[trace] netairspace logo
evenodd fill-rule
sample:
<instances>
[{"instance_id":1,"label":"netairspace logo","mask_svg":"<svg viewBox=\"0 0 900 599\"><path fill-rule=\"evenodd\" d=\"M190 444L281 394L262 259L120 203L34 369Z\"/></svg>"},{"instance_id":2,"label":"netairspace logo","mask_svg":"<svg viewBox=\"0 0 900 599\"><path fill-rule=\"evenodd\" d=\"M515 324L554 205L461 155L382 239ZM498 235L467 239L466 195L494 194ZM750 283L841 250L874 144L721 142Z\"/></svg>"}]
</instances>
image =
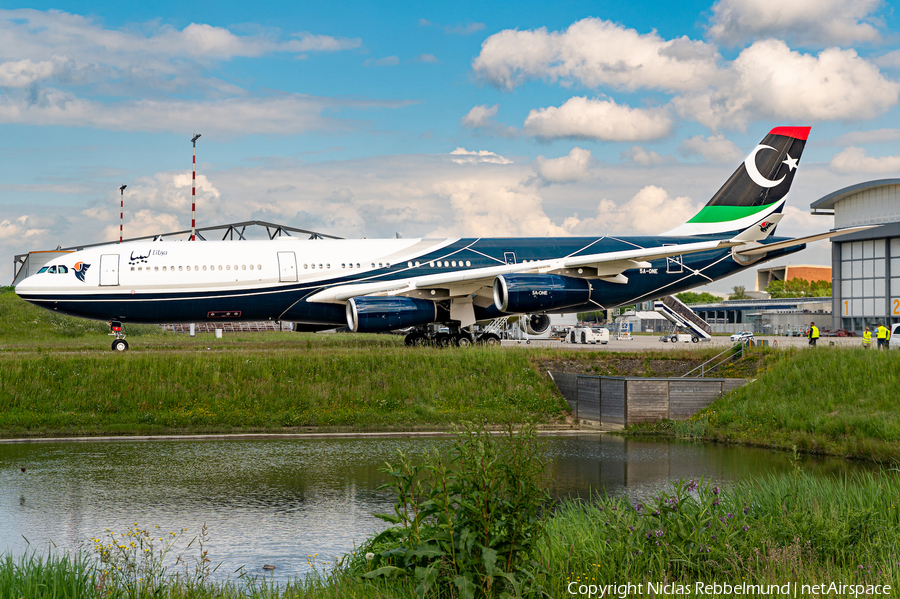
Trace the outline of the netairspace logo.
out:
<instances>
[{"instance_id":1,"label":"netairspace logo","mask_svg":"<svg viewBox=\"0 0 900 599\"><path fill-rule=\"evenodd\" d=\"M567 588L569 594L575 596L600 599L611 598L625 599L631 596L659 595L723 597L721 596L764 595L775 597L796 597L825 594L851 597L889 595L892 587L887 585L846 584L839 582L812 584L802 584L795 582L778 585L771 584L765 585L745 583L734 584L697 582L692 585L672 583L616 583L600 585L570 582Z\"/></svg>"}]
</instances>

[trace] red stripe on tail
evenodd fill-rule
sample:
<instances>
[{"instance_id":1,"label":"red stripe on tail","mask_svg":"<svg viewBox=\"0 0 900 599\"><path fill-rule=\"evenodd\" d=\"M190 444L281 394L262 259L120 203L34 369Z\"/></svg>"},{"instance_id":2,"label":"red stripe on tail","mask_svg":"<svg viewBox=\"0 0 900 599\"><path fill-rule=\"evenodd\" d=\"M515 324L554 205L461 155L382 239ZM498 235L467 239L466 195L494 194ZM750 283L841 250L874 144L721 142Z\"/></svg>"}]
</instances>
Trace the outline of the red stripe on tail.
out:
<instances>
[{"instance_id":1,"label":"red stripe on tail","mask_svg":"<svg viewBox=\"0 0 900 599\"><path fill-rule=\"evenodd\" d=\"M769 134L779 135L791 137L797 139L807 141L811 127L776 127L771 130Z\"/></svg>"}]
</instances>

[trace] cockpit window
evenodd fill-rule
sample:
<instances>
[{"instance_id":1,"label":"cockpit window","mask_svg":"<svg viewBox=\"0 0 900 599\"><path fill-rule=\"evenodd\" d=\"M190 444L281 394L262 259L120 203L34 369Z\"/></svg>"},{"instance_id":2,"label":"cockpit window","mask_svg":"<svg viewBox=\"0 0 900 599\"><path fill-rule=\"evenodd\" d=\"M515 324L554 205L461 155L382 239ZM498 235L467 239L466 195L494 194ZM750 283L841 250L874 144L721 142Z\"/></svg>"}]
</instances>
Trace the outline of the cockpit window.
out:
<instances>
[{"instance_id":1,"label":"cockpit window","mask_svg":"<svg viewBox=\"0 0 900 599\"><path fill-rule=\"evenodd\" d=\"M57 273L62 274L64 274L68 272L68 271L67 267L63 265L59 265L58 268Z\"/></svg>"},{"instance_id":2,"label":"cockpit window","mask_svg":"<svg viewBox=\"0 0 900 599\"><path fill-rule=\"evenodd\" d=\"M57 270L57 268L56 266L52 266L47 269L48 274L49 273L52 274L56 274Z\"/></svg>"},{"instance_id":3,"label":"cockpit window","mask_svg":"<svg viewBox=\"0 0 900 599\"><path fill-rule=\"evenodd\" d=\"M47 266L43 267L35 274L39 274L47 272L49 267L45 267Z\"/></svg>"}]
</instances>

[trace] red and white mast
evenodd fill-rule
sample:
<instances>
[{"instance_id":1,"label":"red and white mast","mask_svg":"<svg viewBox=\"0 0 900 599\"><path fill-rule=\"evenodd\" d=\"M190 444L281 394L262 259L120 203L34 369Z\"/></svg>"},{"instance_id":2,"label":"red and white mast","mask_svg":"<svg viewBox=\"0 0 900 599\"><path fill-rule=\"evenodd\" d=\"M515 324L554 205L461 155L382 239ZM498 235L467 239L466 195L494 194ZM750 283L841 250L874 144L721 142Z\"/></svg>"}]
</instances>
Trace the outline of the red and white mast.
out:
<instances>
[{"instance_id":1,"label":"red and white mast","mask_svg":"<svg viewBox=\"0 0 900 599\"><path fill-rule=\"evenodd\" d=\"M195 241L195 207L196 185L196 140L201 137L201 134L195 134L192 139L193 149L193 158L192 181L192 208L191 241Z\"/></svg>"},{"instance_id":2,"label":"red and white mast","mask_svg":"<svg viewBox=\"0 0 900 599\"><path fill-rule=\"evenodd\" d=\"M124 242L123 241L123 225L124 203L124 191L128 185L124 184L119 187L120 193L120 243Z\"/></svg>"}]
</instances>

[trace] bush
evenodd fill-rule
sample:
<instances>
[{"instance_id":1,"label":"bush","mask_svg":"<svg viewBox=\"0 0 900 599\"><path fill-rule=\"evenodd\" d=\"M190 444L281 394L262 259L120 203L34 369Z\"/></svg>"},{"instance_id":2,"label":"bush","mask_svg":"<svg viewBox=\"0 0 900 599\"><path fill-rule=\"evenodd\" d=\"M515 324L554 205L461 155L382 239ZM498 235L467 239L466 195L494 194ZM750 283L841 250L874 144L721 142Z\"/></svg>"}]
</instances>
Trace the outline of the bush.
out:
<instances>
[{"instance_id":1,"label":"bush","mask_svg":"<svg viewBox=\"0 0 900 599\"><path fill-rule=\"evenodd\" d=\"M397 496L394 514L375 514L380 518L394 525L369 542L367 558L371 570L363 576L368 579L397 576L414 579L419 597L433 591L439 596L490 597L511 593L520 598L524 592L541 592L535 586L535 575L545 571L532 557L544 530L543 504L550 498L546 490L545 459L532 427L517 433L510 426L501 437L483 429L468 428L459 434L449 454L445 456L436 449L426 455L424 463L414 466L406 455L400 453L398 465L387 464L383 471L394 479L384 487L393 489Z\"/></svg>"}]
</instances>

